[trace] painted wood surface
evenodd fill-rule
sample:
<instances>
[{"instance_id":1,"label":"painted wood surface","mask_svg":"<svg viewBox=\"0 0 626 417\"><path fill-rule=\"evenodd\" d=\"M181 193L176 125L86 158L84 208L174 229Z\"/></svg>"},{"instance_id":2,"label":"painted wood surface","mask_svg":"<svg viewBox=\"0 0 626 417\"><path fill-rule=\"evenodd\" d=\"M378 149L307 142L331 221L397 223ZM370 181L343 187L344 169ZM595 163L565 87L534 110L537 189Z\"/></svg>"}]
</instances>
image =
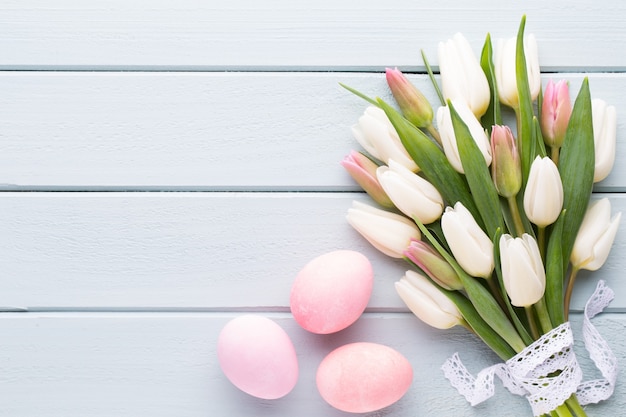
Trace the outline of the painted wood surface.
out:
<instances>
[{"instance_id":1,"label":"painted wood surface","mask_svg":"<svg viewBox=\"0 0 626 417\"><path fill-rule=\"evenodd\" d=\"M405 310L392 285L410 268L405 261L389 259L376 251L348 225L345 216L354 199L367 203L369 198L359 193L170 193L0 193L0 203L4 215L0 218L2 269L9 280L4 284L0 306L30 310L67 309L185 309L222 310L243 309L288 311L289 291L297 273L310 259L332 250L347 249L362 251L374 264L376 289L368 307L377 310ZM617 292L617 299L610 305L613 310L626 311L626 282L623 278L626 261L620 254L626 249L626 226L622 225L611 256L599 275L581 272L572 307L580 311L601 276ZM596 198L609 196L615 211L626 211L626 198L621 194L598 194Z\"/></svg>"},{"instance_id":2,"label":"painted wood surface","mask_svg":"<svg viewBox=\"0 0 626 417\"><path fill-rule=\"evenodd\" d=\"M462 0L453 0L440 3L400 0L382 3L375 0L324 0L293 2L288 0L209 2L195 0L151 1L100 0L85 2L74 0L4 0L0 6L0 52L2 69L127 69L238 70L311 69L324 71L341 69L360 70L382 69L390 65L415 69L422 68L419 52L423 47L436 64L436 43L460 31L479 49L488 30L494 38L514 37L522 14L528 15L528 30L540 38L542 64L546 70L565 70L625 68L620 55L612 52L626 49L626 36L622 28L626 7L621 1L602 0L598 1L578 0L548 3L542 0L506 3L496 0L482 0L471 5Z\"/></svg>"},{"instance_id":3,"label":"painted wood surface","mask_svg":"<svg viewBox=\"0 0 626 417\"><path fill-rule=\"evenodd\" d=\"M180 416L198 417L207 415L337 417L352 415L373 417L384 416L442 416L469 417L490 416L513 417L531 415L529 407L523 398L513 396L501 386L497 386L495 398L472 408L448 385L439 368L448 357L457 351L473 373L496 362L498 358L483 349L479 341L461 329L443 332L428 327L408 314L365 314L350 328L333 335L313 335L300 328L288 314L265 313L287 331L293 341L299 360L299 380L293 391L280 400L259 400L244 394L227 382L215 360L217 334L236 313L0 313L0 329L5 336L0 357L0 386L4 394L0 398L0 413L11 417L50 416L81 417L86 415L99 417ZM367 414L349 414L333 409L322 400L315 386L315 373L323 357L336 347L358 341L390 344L414 363L414 381L407 394L397 403L380 411ZM613 335L611 341L618 349L618 359L624 363L626 339L624 315L604 314L593 320L601 333ZM618 384L615 394L609 401L588 407L590 416L620 415L625 405L626 389L624 384ZM586 380L599 377L580 343L575 346ZM573 330L580 335L580 316L573 317Z\"/></svg>"},{"instance_id":4,"label":"painted wood surface","mask_svg":"<svg viewBox=\"0 0 626 417\"><path fill-rule=\"evenodd\" d=\"M4 189L77 189L160 190L164 189L213 190L308 190L357 191L357 186L338 163L357 144L350 131L368 104L340 87L339 81L373 96L390 97L383 74L314 73L160 73L0 72L0 150L0 187ZM570 81L573 95L577 92L584 76L589 77L592 94L620 108L625 108L626 78L621 74L545 74L544 80L565 78ZM610 176L596 187L602 191L624 191L626 187L626 166L618 163ZM412 75L413 79L433 103L438 103L434 90L426 75ZM619 136L617 156L626 155L626 140ZM626 130L625 118L619 118L619 131Z\"/></svg>"},{"instance_id":5,"label":"painted wood surface","mask_svg":"<svg viewBox=\"0 0 626 417\"><path fill-rule=\"evenodd\" d=\"M235 1L5 0L0 3L0 306L0 416L18 417L127 416L343 416L320 399L313 380L318 363L330 350L347 342L374 341L394 347L412 361L416 376L408 394L399 403L368 416L530 416L528 404L498 386L496 398L473 408L448 385L439 368L445 359L458 350L473 373L499 361L462 329L443 332L429 328L407 312L392 286L408 266L402 261L392 261L372 249L344 220L352 199L367 200L338 163L357 144L349 131L366 106L339 86L340 81L373 95L389 98L382 70L398 65L435 102L418 52L423 48L437 69L436 44L461 30L478 52L488 30L494 38L514 36L522 13L528 15L527 29L538 37L544 80L567 78L574 91L588 75L593 97L602 98L619 109L617 164L611 176L596 186L596 198L609 197L616 211L625 211L626 167L624 55L626 4L615 0L554 2L536 0L511 4L499 1L429 3L410 1ZM375 289L366 314L354 325L334 335L318 336L303 331L288 314L288 292L296 272L315 256L339 248L360 250L374 262ZM302 374L294 391L278 401L255 400L230 385L218 367L215 350L218 333L227 320L246 313L262 314L276 320L294 339ZM626 353L625 333L626 283L623 279L626 226L621 226L610 259L598 274L581 274L573 302L575 334L580 335L580 311L598 279L605 279L618 295L607 312L594 320L624 364ZM620 378L615 395L602 405L589 407L590 415L620 415L626 401L626 392ZM578 339L576 347L587 378L598 378Z\"/></svg>"}]
</instances>

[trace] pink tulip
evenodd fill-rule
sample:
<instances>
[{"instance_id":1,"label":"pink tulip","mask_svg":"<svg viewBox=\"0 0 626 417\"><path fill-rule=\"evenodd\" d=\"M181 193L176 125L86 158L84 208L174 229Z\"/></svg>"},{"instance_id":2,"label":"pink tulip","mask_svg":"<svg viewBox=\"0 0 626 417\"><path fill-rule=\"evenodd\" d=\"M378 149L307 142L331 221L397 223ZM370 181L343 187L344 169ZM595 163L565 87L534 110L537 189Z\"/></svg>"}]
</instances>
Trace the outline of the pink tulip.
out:
<instances>
[{"instance_id":1,"label":"pink tulip","mask_svg":"<svg viewBox=\"0 0 626 417\"><path fill-rule=\"evenodd\" d=\"M572 110L568 85L565 80L561 80L554 84L551 79L547 84L543 98L541 117L541 128L545 143L549 146L559 148L563 142L571 114Z\"/></svg>"},{"instance_id":2,"label":"pink tulip","mask_svg":"<svg viewBox=\"0 0 626 417\"><path fill-rule=\"evenodd\" d=\"M351 176L370 196L375 201L384 207L392 208L394 205L385 192L377 178L376 171L379 166L366 156L356 151L351 151L351 153L342 160L341 164Z\"/></svg>"},{"instance_id":3,"label":"pink tulip","mask_svg":"<svg viewBox=\"0 0 626 417\"><path fill-rule=\"evenodd\" d=\"M419 90L406 78L402 72L397 69L386 68L386 80L397 103L406 119L418 127L427 127L432 124L433 116L433 110L429 102Z\"/></svg>"},{"instance_id":4,"label":"pink tulip","mask_svg":"<svg viewBox=\"0 0 626 417\"><path fill-rule=\"evenodd\" d=\"M417 266L435 282L442 287L449 290L458 290L464 288L457 274L450 264L433 248L423 241L413 239L404 253L405 257Z\"/></svg>"},{"instance_id":5,"label":"pink tulip","mask_svg":"<svg viewBox=\"0 0 626 417\"><path fill-rule=\"evenodd\" d=\"M517 148L515 139L509 127L505 126L494 125L492 130L491 139L491 145L492 163L491 168L493 181L499 194L504 197L511 197L516 195L521 187L522 180L521 163Z\"/></svg>"}]
</instances>

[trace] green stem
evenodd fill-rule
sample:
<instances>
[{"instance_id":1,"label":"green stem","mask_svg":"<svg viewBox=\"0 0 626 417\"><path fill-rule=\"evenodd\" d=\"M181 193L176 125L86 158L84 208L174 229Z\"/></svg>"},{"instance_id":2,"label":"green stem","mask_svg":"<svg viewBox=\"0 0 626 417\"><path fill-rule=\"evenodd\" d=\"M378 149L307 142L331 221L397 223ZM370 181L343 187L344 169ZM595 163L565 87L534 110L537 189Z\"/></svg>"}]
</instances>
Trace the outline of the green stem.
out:
<instances>
[{"instance_id":1,"label":"green stem","mask_svg":"<svg viewBox=\"0 0 626 417\"><path fill-rule=\"evenodd\" d=\"M566 322L568 319L570 302L575 281L579 268L572 267L569 278L564 298L564 315Z\"/></svg>"},{"instance_id":2,"label":"green stem","mask_svg":"<svg viewBox=\"0 0 626 417\"><path fill-rule=\"evenodd\" d=\"M562 404L554 410L559 417L574 417L570 410L567 406L566 404ZM587 415L582 414L584 415L578 417L583 417Z\"/></svg>"},{"instance_id":3,"label":"green stem","mask_svg":"<svg viewBox=\"0 0 626 417\"><path fill-rule=\"evenodd\" d=\"M566 400L565 404L567 404L577 417L587 417L587 415L585 411L580 404L575 394L574 394L567 400Z\"/></svg>"},{"instance_id":4,"label":"green stem","mask_svg":"<svg viewBox=\"0 0 626 417\"><path fill-rule=\"evenodd\" d=\"M532 306L528 306L524 307L529 325L532 337L536 340L540 337L535 318L533 313L533 309Z\"/></svg>"},{"instance_id":5,"label":"green stem","mask_svg":"<svg viewBox=\"0 0 626 417\"><path fill-rule=\"evenodd\" d=\"M517 204L515 196L510 196L512 197L507 197L507 200L509 207L513 220L515 228L516 236L522 236L525 231L519 210Z\"/></svg>"},{"instance_id":6,"label":"green stem","mask_svg":"<svg viewBox=\"0 0 626 417\"><path fill-rule=\"evenodd\" d=\"M558 166L559 156L560 148L556 146L552 147L551 148L551 158L554 163L554 164Z\"/></svg>"},{"instance_id":7,"label":"green stem","mask_svg":"<svg viewBox=\"0 0 626 417\"><path fill-rule=\"evenodd\" d=\"M441 138L439 133L432 123L426 127L427 130L430 134L436 141L439 145L442 145Z\"/></svg>"},{"instance_id":8,"label":"green stem","mask_svg":"<svg viewBox=\"0 0 626 417\"><path fill-rule=\"evenodd\" d=\"M502 293L498 284L493 277L491 277L486 279L487 281L492 294L502 309L505 313L505 315L508 311L507 305L503 297Z\"/></svg>"},{"instance_id":9,"label":"green stem","mask_svg":"<svg viewBox=\"0 0 626 417\"><path fill-rule=\"evenodd\" d=\"M534 305L541 328L544 334L547 333L553 329L553 327L547 308L544 297L543 297Z\"/></svg>"},{"instance_id":10,"label":"green stem","mask_svg":"<svg viewBox=\"0 0 626 417\"><path fill-rule=\"evenodd\" d=\"M540 254L545 263L545 254L546 244L545 246L546 238L545 227L538 227L538 232L537 241Z\"/></svg>"}]
</instances>

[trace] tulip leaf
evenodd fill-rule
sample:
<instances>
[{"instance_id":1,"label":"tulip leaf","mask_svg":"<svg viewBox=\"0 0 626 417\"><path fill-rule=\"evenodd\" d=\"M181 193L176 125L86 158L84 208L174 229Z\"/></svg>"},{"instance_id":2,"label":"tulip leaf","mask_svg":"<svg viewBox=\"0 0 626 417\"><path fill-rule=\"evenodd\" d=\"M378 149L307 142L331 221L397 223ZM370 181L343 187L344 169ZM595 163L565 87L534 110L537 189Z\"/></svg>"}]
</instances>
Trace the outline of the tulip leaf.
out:
<instances>
[{"instance_id":1,"label":"tulip leaf","mask_svg":"<svg viewBox=\"0 0 626 417\"><path fill-rule=\"evenodd\" d=\"M434 76L434 74L428 61L425 52L421 49L421 53L424 64L432 84L437 94L441 104L443 107L445 104L445 100L440 88Z\"/></svg>"},{"instance_id":2,"label":"tulip leaf","mask_svg":"<svg viewBox=\"0 0 626 417\"><path fill-rule=\"evenodd\" d=\"M482 50L480 62L482 69L486 76L489 86L491 94L490 98L490 102L486 112L482 117L481 122L484 128L491 132L493 125L502 125L502 121L501 108L498 93L492 56L493 56L493 49L490 35L488 33Z\"/></svg>"},{"instance_id":3,"label":"tulip leaf","mask_svg":"<svg viewBox=\"0 0 626 417\"><path fill-rule=\"evenodd\" d=\"M547 153L544 142L539 121L536 115L533 119L533 125L534 129L533 138L535 145L535 153L543 158L543 157L547 156Z\"/></svg>"},{"instance_id":4,"label":"tulip leaf","mask_svg":"<svg viewBox=\"0 0 626 417\"><path fill-rule=\"evenodd\" d=\"M472 303L462 294L457 291L451 291L440 289L458 308L466 322L479 337L502 359L506 361L517 354L505 340L488 325L482 318Z\"/></svg>"},{"instance_id":5,"label":"tulip leaf","mask_svg":"<svg viewBox=\"0 0 626 417\"><path fill-rule=\"evenodd\" d=\"M392 107L381 99L378 99L378 104L385 112L399 136L403 145L409 154L420 168L424 176L440 193L448 205L452 206L460 200L478 221L479 212L473 200L467 183L461 174L455 171L440 148L420 130L409 122Z\"/></svg>"},{"instance_id":6,"label":"tulip leaf","mask_svg":"<svg viewBox=\"0 0 626 417\"><path fill-rule=\"evenodd\" d=\"M557 221L550 234L546 255L546 287L544 297L552 324L556 327L565 321L564 302L564 269L562 247L562 234L564 221ZM566 215L565 209L560 213L560 218L564 218Z\"/></svg>"},{"instance_id":7,"label":"tulip leaf","mask_svg":"<svg viewBox=\"0 0 626 417\"><path fill-rule=\"evenodd\" d=\"M594 168L595 162L591 99L589 89L588 78L585 78L575 101L560 153L558 168L562 180L564 197L563 208L568 211L566 216L561 215L557 221L562 223L562 252L564 268L569 259L576 236L585 214L593 186Z\"/></svg>"},{"instance_id":8,"label":"tulip leaf","mask_svg":"<svg viewBox=\"0 0 626 417\"><path fill-rule=\"evenodd\" d=\"M526 346L514 327L494 297L485 286L476 279L467 274L460 266L454 257L445 250L423 224L417 218L413 218L415 222L420 229L422 233L439 253L453 268L459 277L462 283L467 296L483 320L496 332L517 352L521 351Z\"/></svg>"},{"instance_id":9,"label":"tulip leaf","mask_svg":"<svg viewBox=\"0 0 626 417\"><path fill-rule=\"evenodd\" d=\"M532 101L528 79L526 59L524 49L524 32L526 16L523 16L519 29L517 37L516 52L516 81L517 85L519 102L518 117L518 148L520 156L522 169L523 187L525 186L528 176L530 168L535 156L535 142L533 138L534 127L533 126L533 115Z\"/></svg>"},{"instance_id":10,"label":"tulip leaf","mask_svg":"<svg viewBox=\"0 0 626 417\"><path fill-rule=\"evenodd\" d=\"M342 87L359 97L372 104L379 107L379 105L377 101L372 98L371 98L357 90L342 83L339 83L341 87Z\"/></svg>"},{"instance_id":11,"label":"tulip leaf","mask_svg":"<svg viewBox=\"0 0 626 417\"><path fill-rule=\"evenodd\" d=\"M458 114L452 103L449 100L448 104L449 108L460 157L465 174L466 179L488 235L493 236L497 229L504 229L504 222L500 207L500 202L499 197L483 155L478 147L467 126Z\"/></svg>"}]
</instances>

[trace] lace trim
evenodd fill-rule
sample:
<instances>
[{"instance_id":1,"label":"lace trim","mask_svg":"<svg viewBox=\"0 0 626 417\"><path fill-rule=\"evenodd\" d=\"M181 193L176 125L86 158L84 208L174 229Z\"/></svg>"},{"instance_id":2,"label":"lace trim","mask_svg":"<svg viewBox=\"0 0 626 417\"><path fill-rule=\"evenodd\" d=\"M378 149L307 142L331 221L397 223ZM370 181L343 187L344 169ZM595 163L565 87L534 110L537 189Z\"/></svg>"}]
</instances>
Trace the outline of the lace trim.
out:
<instances>
[{"instance_id":1,"label":"lace trim","mask_svg":"<svg viewBox=\"0 0 626 417\"><path fill-rule=\"evenodd\" d=\"M476 377L469 373L456 353L444 363L442 367L444 374L451 384L472 405L479 404L494 395L494 375L498 377L510 392L527 398L535 416L545 415L562 404L575 392L581 405L595 403L609 398L613 394L618 372L617 359L606 342L592 324L590 319L604 310L614 297L614 292L600 280L595 291L586 304L584 312L583 333L584 344L591 358L604 378L582 382L582 372L572 348L573 336L569 321L563 324L544 335L508 361L481 370Z\"/></svg>"}]
</instances>

